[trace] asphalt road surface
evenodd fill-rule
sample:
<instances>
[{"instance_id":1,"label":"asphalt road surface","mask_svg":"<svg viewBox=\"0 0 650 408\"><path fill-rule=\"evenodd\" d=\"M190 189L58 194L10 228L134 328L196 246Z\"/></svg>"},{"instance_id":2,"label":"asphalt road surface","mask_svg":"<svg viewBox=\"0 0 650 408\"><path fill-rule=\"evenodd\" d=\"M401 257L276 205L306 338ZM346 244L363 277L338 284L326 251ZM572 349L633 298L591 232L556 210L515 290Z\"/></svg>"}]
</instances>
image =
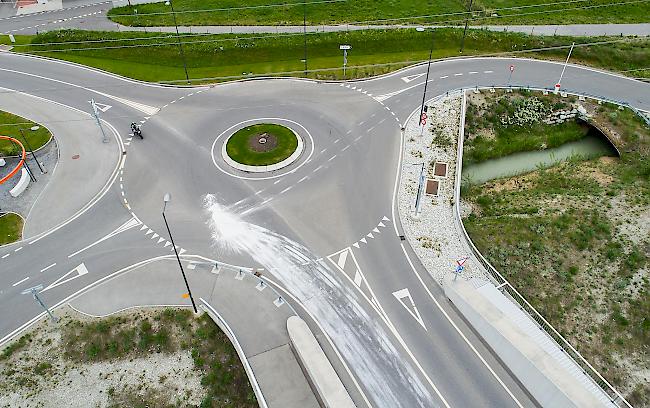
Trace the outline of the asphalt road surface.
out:
<instances>
[{"instance_id":1,"label":"asphalt road surface","mask_svg":"<svg viewBox=\"0 0 650 408\"><path fill-rule=\"evenodd\" d=\"M380 407L451 406L528 406L535 405L451 308L437 283L431 279L410 248L398 239L401 229L393 200L401 145L401 126L421 102L426 65L415 66L384 77L350 83L350 88L333 83L285 79L260 80L194 88L164 87L130 81L76 65L0 52L0 85L6 98L19 91L87 112L90 98L110 107L101 116L114 130L111 141L126 153L115 156L116 171L105 175L107 183L91 206L49 231L0 249L0 337L3 341L42 314L36 302L20 291L40 283L49 288L41 295L48 305L60 305L84 288L127 267L170 253L169 238L161 216L163 195L168 192L173 196L165 211L180 251L186 255L192 254L245 267L265 268L316 332L322 328L336 346L360 387L359 403ZM219 144L231 130L262 118L291 126L307 141L306 151L296 163L272 175L253 176L228 170L219 160ZM510 64L516 67L509 84L551 89L560 75L562 64L520 59L479 58L439 62L432 65L427 98L463 87L507 85ZM628 103L640 109L650 110L650 85L592 69L569 65L562 81L564 89ZM204 204L205 194L213 194L217 201L255 227L265 245L277 245L277 258L264 255L262 246L234 254L215 247ZM393 293L407 288L424 322L419 323ZM131 121L142 121L145 140L131 139L127 130ZM381 230L359 247L354 246L376 228Z\"/></svg>"}]
</instances>

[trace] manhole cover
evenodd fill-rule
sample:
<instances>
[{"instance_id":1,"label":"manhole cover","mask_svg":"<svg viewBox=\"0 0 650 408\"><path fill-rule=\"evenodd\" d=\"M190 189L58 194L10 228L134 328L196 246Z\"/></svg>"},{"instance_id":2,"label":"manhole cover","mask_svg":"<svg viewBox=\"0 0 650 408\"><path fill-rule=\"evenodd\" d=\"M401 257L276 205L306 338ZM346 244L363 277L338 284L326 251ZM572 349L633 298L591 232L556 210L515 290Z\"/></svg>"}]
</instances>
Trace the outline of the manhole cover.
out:
<instances>
[{"instance_id":1,"label":"manhole cover","mask_svg":"<svg viewBox=\"0 0 650 408\"><path fill-rule=\"evenodd\" d=\"M77 159L81 156L78 154L76 154L72 156L72 159L76 160Z\"/></svg>"}]
</instances>

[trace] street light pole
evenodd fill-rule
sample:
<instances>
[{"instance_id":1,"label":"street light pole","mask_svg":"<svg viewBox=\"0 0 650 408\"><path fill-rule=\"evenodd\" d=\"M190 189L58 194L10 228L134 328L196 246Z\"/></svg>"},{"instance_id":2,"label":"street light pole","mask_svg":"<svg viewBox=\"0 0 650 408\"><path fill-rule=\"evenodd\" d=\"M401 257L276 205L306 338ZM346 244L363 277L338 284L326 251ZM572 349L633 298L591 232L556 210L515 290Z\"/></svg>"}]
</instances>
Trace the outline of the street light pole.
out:
<instances>
[{"instance_id":1,"label":"street light pole","mask_svg":"<svg viewBox=\"0 0 650 408\"><path fill-rule=\"evenodd\" d=\"M178 252L171 233L170 228L166 219L165 212L166 207L167 203L172 199L169 193L164 194L164 204L162 212L162 216L164 220L176 257L189 295L193 307L194 313L198 313L198 311L190 289L182 264L180 260Z\"/></svg>"},{"instance_id":2,"label":"street light pole","mask_svg":"<svg viewBox=\"0 0 650 408\"><path fill-rule=\"evenodd\" d=\"M183 63L186 78L188 85L190 84L185 55L180 37L176 18L175 13L173 6L173 0L169 0L169 3L171 7L173 19L176 31L178 44Z\"/></svg>"},{"instance_id":3,"label":"street light pole","mask_svg":"<svg viewBox=\"0 0 650 408\"><path fill-rule=\"evenodd\" d=\"M29 150L33 158L36 162L41 172L41 174L45 174L46 173L37 159L37 158L26 137L22 128L19 129L19 130L23 138L26 143Z\"/></svg>"},{"instance_id":4,"label":"street light pole","mask_svg":"<svg viewBox=\"0 0 650 408\"><path fill-rule=\"evenodd\" d=\"M425 162L421 163L421 169L419 178L417 194L416 193L415 212L415 216L416 218L419 214L420 206L422 196L422 192L424 184L424 170ZM417 164L412 164L415 165L419 165Z\"/></svg>"},{"instance_id":5,"label":"street light pole","mask_svg":"<svg viewBox=\"0 0 650 408\"><path fill-rule=\"evenodd\" d=\"M461 42L460 54L461 53L463 53L466 34L468 27L469 18L471 17L472 11L473 0L470 0L469 7L469 12L466 19L463 35Z\"/></svg>"},{"instance_id":6,"label":"street light pole","mask_svg":"<svg viewBox=\"0 0 650 408\"><path fill-rule=\"evenodd\" d=\"M307 47L306 26L306 0L303 3L303 26L304 48L304 59L303 57L304 65L304 72L305 78L307 75L308 68L307 65Z\"/></svg>"},{"instance_id":7,"label":"street light pole","mask_svg":"<svg viewBox=\"0 0 650 408\"><path fill-rule=\"evenodd\" d=\"M419 120L422 123L422 117L424 112L424 108L428 83L428 80L430 72L430 68L432 59L432 55L434 44L434 30L432 27L432 31L431 44L430 53L427 67L427 71L425 81L423 95ZM422 136L424 132L424 125L425 124L421 124L421 129L420 136Z\"/></svg>"}]
</instances>

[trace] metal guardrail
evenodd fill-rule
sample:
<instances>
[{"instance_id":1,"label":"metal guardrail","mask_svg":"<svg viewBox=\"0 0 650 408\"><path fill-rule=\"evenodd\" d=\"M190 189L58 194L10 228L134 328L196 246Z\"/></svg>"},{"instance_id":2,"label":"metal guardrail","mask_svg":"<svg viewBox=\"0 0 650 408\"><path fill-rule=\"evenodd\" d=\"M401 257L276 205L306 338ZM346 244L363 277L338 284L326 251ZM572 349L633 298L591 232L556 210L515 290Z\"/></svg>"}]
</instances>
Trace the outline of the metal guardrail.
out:
<instances>
[{"instance_id":1,"label":"metal guardrail","mask_svg":"<svg viewBox=\"0 0 650 408\"><path fill-rule=\"evenodd\" d=\"M523 89L552 92L552 89L525 87L486 87L474 88L462 88L455 90L463 93L463 99L461 111L461 126L459 132L455 183L454 192L454 217L456 225L459 229L466 245L474 257L496 283L498 288L505 293L524 311L537 323L538 327L546 333L558 346L604 393L616 407L627 407L632 408L632 406L552 325L517 291L479 251L469 236L463 224L460 213L460 198L463 148L465 120L466 94L467 90L492 89ZM590 95L566 92L574 96L583 96L628 107L644 118L648 124L649 119L641 114L638 109L632 107L627 103Z\"/></svg>"}]
</instances>

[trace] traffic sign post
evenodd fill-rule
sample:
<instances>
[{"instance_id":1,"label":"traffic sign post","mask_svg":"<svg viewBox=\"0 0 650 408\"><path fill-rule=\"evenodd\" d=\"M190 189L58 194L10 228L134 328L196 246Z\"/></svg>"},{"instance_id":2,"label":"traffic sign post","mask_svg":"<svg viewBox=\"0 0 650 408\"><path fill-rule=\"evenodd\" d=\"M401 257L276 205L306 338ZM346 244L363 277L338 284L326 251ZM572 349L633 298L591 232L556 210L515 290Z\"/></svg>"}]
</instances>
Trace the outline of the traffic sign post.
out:
<instances>
[{"instance_id":1,"label":"traffic sign post","mask_svg":"<svg viewBox=\"0 0 650 408\"><path fill-rule=\"evenodd\" d=\"M511 80L513 73L515 69L515 67L514 65L510 65L509 68L510 73L509 76L507 83L507 86L510 87Z\"/></svg>"},{"instance_id":2,"label":"traffic sign post","mask_svg":"<svg viewBox=\"0 0 650 408\"><path fill-rule=\"evenodd\" d=\"M46 312L54 323L58 323L58 319L53 315L49 309L42 301L38 295L39 292L43 289L43 285L41 284L28 289L22 291L21 294L31 294L33 297L40 305Z\"/></svg>"},{"instance_id":3,"label":"traffic sign post","mask_svg":"<svg viewBox=\"0 0 650 408\"><path fill-rule=\"evenodd\" d=\"M108 139L102 126L101 123L98 110L98 107L95 102L92 98L90 102L93 112L93 114L100 129L103 137L102 140L103 143L108 143Z\"/></svg>"},{"instance_id":4,"label":"traffic sign post","mask_svg":"<svg viewBox=\"0 0 650 408\"><path fill-rule=\"evenodd\" d=\"M456 280L459 274L463 272L465 268L465 264L469 257L465 257L461 258L456 261L457 265L454 272L455 276L454 277L454 281Z\"/></svg>"},{"instance_id":5,"label":"traffic sign post","mask_svg":"<svg viewBox=\"0 0 650 408\"><path fill-rule=\"evenodd\" d=\"M557 93L560 91L561 83L564 74L569 60L575 45L575 42L573 42L570 49L566 60L564 65L559 79L556 85L555 86L555 93Z\"/></svg>"},{"instance_id":6,"label":"traffic sign post","mask_svg":"<svg viewBox=\"0 0 650 408\"><path fill-rule=\"evenodd\" d=\"M352 48L351 45L344 44L339 47L343 52L343 71L344 79L346 76L347 56L347 51L351 49Z\"/></svg>"}]
</instances>

